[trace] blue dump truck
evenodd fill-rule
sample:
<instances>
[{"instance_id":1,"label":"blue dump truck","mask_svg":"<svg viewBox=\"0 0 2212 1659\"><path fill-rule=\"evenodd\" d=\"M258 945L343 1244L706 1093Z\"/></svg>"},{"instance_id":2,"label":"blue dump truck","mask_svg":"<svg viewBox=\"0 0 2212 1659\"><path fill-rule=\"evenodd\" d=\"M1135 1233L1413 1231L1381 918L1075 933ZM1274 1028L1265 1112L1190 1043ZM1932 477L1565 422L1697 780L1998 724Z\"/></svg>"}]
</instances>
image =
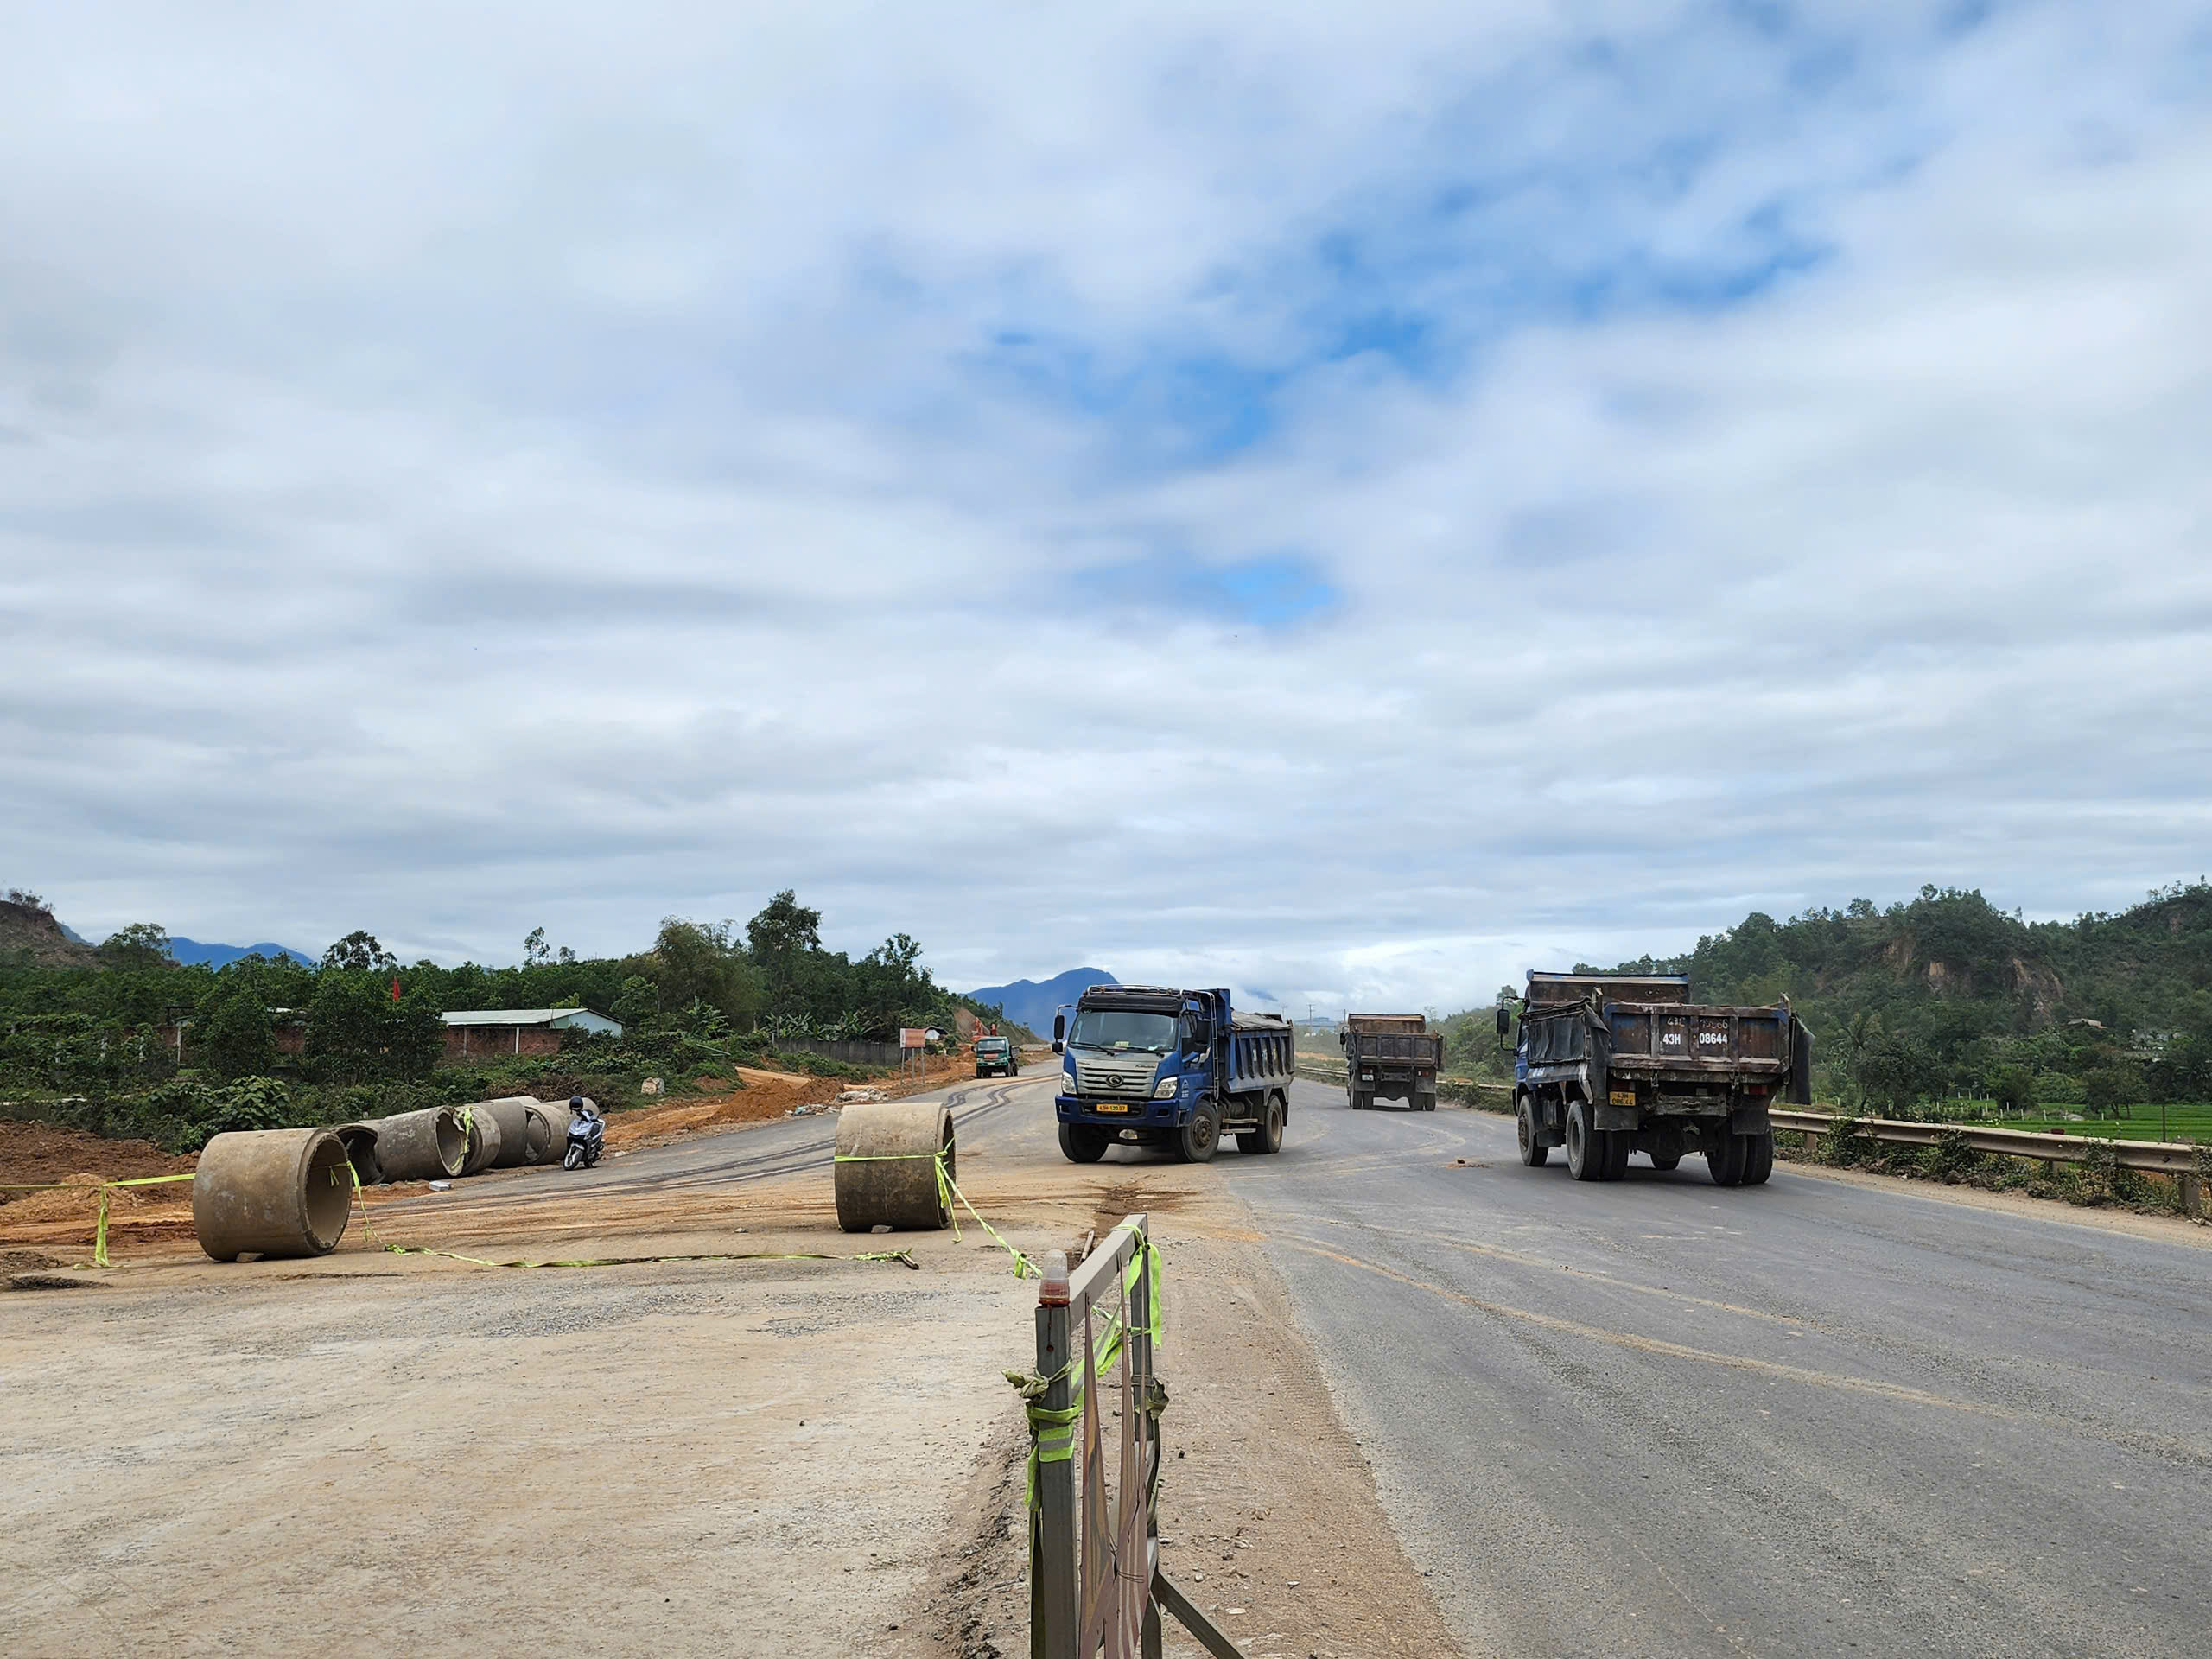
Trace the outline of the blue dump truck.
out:
<instances>
[{"instance_id":1,"label":"blue dump truck","mask_svg":"<svg viewBox=\"0 0 2212 1659\"><path fill-rule=\"evenodd\" d=\"M1095 986L1083 993L1069 1015L1055 1015L1053 1045L1064 1053L1057 1111L1060 1147L1071 1162L1096 1163L1115 1142L1170 1148L1186 1162L1211 1160L1224 1134L1234 1133L1246 1154L1274 1154L1281 1147L1295 1061L1292 1023L1282 1016L1236 1011L1225 989L1186 990L1140 986Z\"/></svg>"},{"instance_id":2,"label":"blue dump truck","mask_svg":"<svg viewBox=\"0 0 2212 1659\"><path fill-rule=\"evenodd\" d=\"M1515 1094L1519 1151L1523 1164L1540 1167L1554 1146L1564 1147L1570 1174L1577 1180L1618 1180L1633 1153L1644 1153L1657 1169L1671 1170L1690 1152L1703 1154L1714 1183L1732 1186L1764 1184L1773 1169L1770 1103L1810 1103L1813 1033L1793 1014L1786 1000L1766 1008L1692 1005L1685 976L1531 973L1519 1019ZM1501 1003L1496 1019L1501 1039L1510 1032L1513 1013Z\"/></svg>"}]
</instances>

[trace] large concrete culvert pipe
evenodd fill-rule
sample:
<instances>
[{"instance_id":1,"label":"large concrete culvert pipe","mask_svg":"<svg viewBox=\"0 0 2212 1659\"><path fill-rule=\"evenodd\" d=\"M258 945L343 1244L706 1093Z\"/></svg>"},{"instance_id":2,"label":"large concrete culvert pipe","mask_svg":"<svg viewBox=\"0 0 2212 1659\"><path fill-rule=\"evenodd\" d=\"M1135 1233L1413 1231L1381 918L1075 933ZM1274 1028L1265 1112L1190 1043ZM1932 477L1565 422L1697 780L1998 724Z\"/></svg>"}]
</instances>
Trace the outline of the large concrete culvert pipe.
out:
<instances>
[{"instance_id":1,"label":"large concrete culvert pipe","mask_svg":"<svg viewBox=\"0 0 2212 1659\"><path fill-rule=\"evenodd\" d=\"M377 1160L384 1182L455 1178L460 1174L468 1143L456 1108L439 1107L369 1121L365 1126L377 1131Z\"/></svg>"},{"instance_id":2,"label":"large concrete culvert pipe","mask_svg":"<svg viewBox=\"0 0 2212 1659\"><path fill-rule=\"evenodd\" d=\"M890 1102L854 1103L843 1109L838 1128L834 1181L838 1224L844 1231L859 1232L881 1224L899 1230L935 1230L950 1225L950 1202L937 1176L940 1160L947 1176L954 1174L956 1146L953 1121L949 1109L940 1103Z\"/></svg>"},{"instance_id":3,"label":"large concrete culvert pipe","mask_svg":"<svg viewBox=\"0 0 2212 1659\"><path fill-rule=\"evenodd\" d=\"M491 1166L500 1169L546 1162L543 1149L546 1131L543 1125L544 1109L534 1096L512 1096L474 1103L467 1109L479 1119L489 1117L497 1122L499 1146ZM475 1173L465 1166L463 1173Z\"/></svg>"},{"instance_id":4,"label":"large concrete culvert pipe","mask_svg":"<svg viewBox=\"0 0 2212 1659\"><path fill-rule=\"evenodd\" d=\"M467 1143L460 1174L470 1177L494 1166L499 1158L503 1142L499 1119L484 1109L483 1103L458 1109L467 1132Z\"/></svg>"},{"instance_id":5,"label":"large concrete culvert pipe","mask_svg":"<svg viewBox=\"0 0 2212 1659\"><path fill-rule=\"evenodd\" d=\"M204 1253L217 1262L232 1262L245 1252L274 1258L320 1255L334 1249L345 1232L352 1205L353 1183L345 1146L336 1133L327 1128L227 1132L211 1138L200 1155L191 1189L194 1230Z\"/></svg>"},{"instance_id":6,"label":"large concrete culvert pipe","mask_svg":"<svg viewBox=\"0 0 2212 1659\"><path fill-rule=\"evenodd\" d=\"M567 1128L570 1115L567 1106L533 1102L525 1110L526 1122L524 1145L524 1163L533 1166L562 1162L565 1149Z\"/></svg>"},{"instance_id":7,"label":"large concrete culvert pipe","mask_svg":"<svg viewBox=\"0 0 2212 1659\"><path fill-rule=\"evenodd\" d=\"M376 1185L384 1179L377 1151L378 1135L374 1126L365 1122L339 1127L333 1131L339 1138L359 1183L364 1185Z\"/></svg>"}]
</instances>

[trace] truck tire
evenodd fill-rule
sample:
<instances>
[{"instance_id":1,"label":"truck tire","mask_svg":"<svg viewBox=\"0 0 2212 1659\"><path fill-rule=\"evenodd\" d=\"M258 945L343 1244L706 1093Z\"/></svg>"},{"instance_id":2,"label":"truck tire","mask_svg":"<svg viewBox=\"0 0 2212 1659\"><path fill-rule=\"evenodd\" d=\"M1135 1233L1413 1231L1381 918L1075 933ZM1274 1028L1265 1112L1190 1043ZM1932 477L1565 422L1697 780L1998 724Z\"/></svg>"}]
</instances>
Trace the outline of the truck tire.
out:
<instances>
[{"instance_id":1,"label":"truck tire","mask_svg":"<svg viewBox=\"0 0 2212 1659\"><path fill-rule=\"evenodd\" d=\"M1751 1138L1723 1131L1717 1139L1714 1149L1707 1151L1706 1156L1712 1179L1715 1184L1726 1187L1738 1186L1743 1183L1748 1149L1745 1143Z\"/></svg>"},{"instance_id":2,"label":"truck tire","mask_svg":"<svg viewBox=\"0 0 2212 1659\"><path fill-rule=\"evenodd\" d=\"M1610 1181L1618 1181L1624 1179L1632 1151L1632 1135L1619 1131L1606 1131L1599 1133L1606 1152L1605 1171L1600 1179Z\"/></svg>"},{"instance_id":3,"label":"truck tire","mask_svg":"<svg viewBox=\"0 0 2212 1659\"><path fill-rule=\"evenodd\" d=\"M1764 1185L1771 1175L1774 1157L1772 1135L1770 1132L1738 1137L1746 1143L1746 1156L1741 1184L1746 1185Z\"/></svg>"},{"instance_id":4,"label":"truck tire","mask_svg":"<svg viewBox=\"0 0 2212 1659\"><path fill-rule=\"evenodd\" d=\"M1564 1139L1570 1177L1579 1181L1605 1180L1610 1162L1610 1139L1591 1128L1592 1108L1579 1098L1567 1105Z\"/></svg>"},{"instance_id":5,"label":"truck tire","mask_svg":"<svg viewBox=\"0 0 2212 1659\"><path fill-rule=\"evenodd\" d=\"M1257 1131L1240 1132L1237 1137L1240 1151L1249 1154L1269 1154L1280 1152L1283 1138L1286 1109L1281 1096L1270 1096L1264 1111L1262 1126Z\"/></svg>"},{"instance_id":6,"label":"truck tire","mask_svg":"<svg viewBox=\"0 0 2212 1659\"><path fill-rule=\"evenodd\" d=\"M1058 1127L1059 1145L1064 1154L1070 1161L1080 1164L1094 1164L1101 1160L1109 1141L1103 1130L1087 1126L1061 1122Z\"/></svg>"},{"instance_id":7,"label":"truck tire","mask_svg":"<svg viewBox=\"0 0 2212 1659\"><path fill-rule=\"evenodd\" d=\"M1202 1163L1210 1161L1217 1149L1219 1139L1219 1117L1217 1107L1207 1101L1195 1108L1189 1120L1177 1135L1175 1144L1179 1158L1184 1162Z\"/></svg>"},{"instance_id":8,"label":"truck tire","mask_svg":"<svg viewBox=\"0 0 2212 1659\"><path fill-rule=\"evenodd\" d=\"M1540 1140L1535 1119L1533 1103L1524 1093L1516 1099L1516 1135L1520 1160L1528 1167L1542 1167L1548 1161L1549 1147Z\"/></svg>"}]
</instances>

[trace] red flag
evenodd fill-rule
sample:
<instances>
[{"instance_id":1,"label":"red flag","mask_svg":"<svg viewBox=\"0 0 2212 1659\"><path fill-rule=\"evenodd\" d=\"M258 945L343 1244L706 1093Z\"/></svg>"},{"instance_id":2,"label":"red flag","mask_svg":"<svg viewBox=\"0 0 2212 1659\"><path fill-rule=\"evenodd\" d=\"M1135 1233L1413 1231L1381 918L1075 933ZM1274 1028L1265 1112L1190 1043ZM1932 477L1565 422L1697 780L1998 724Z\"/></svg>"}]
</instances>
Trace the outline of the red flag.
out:
<instances>
[{"instance_id":1,"label":"red flag","mask_svg":"<svg viewBox=\"0 0 2212 1659\"><path fill-rule=\"evenodd\" d=\"M400 981L396 977L391 982L391 999L396 1003L402 1000L402 991Z\"/></svg>"}]
</instances>

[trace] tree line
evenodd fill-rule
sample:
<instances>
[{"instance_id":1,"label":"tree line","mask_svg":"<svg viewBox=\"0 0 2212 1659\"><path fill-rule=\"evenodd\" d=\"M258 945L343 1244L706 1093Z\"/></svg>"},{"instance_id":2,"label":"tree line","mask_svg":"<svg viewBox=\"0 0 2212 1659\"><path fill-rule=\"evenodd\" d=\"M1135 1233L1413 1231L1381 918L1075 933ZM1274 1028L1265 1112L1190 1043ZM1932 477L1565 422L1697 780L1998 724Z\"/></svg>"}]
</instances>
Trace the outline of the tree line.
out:
<instances>
[{"instance_id":1,"label":"tree line","mask_svg":"<svg viewBox=\"0 0 2212 1659\"><path fill-rule=\"evenodd\" d=\"M365 929L332 944L316 964L251 956L218 969L173 961L165 930L152 923L124 927L97 948L97 969L39 968L23 953L0 962L0 1077L33 1089L110 1088L166 1079L181 1068L217 1082L290 1072L307 1083L339 1085L423 1079L441 1062L445 1013L458 1009L589 1007L623 1023L625 1047L682 1060L820 1035L888 1040L902 1025L950 1028L960 998L935 983L918 942L901 931L859 958L823 946L820 912L784 890L744 925L666 918L648 950L618 957L585 958L548 944L542 927L524 940L522 960L512 966L403 964ZM304 1049L296 1058L279 1052L281 1027L303 1030Z\"/></svg>"}]
</instances>

